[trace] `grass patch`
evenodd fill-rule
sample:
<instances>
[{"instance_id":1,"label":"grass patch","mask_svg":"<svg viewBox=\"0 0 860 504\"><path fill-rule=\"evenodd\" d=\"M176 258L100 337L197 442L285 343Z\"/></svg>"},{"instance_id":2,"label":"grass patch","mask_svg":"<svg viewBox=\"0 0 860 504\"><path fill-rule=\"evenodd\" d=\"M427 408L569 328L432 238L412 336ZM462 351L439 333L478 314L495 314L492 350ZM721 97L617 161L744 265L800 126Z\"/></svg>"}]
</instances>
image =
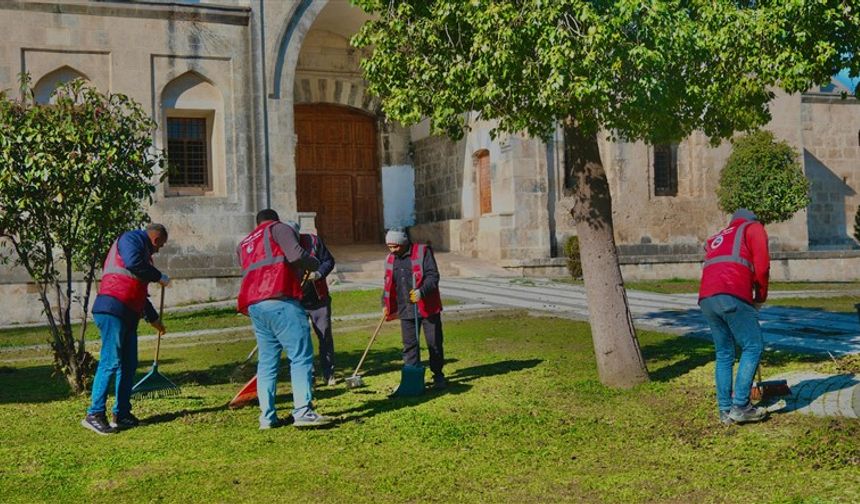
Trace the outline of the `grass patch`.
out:
<instances>
[{"instance_id":1,"label":"grass patch","mask_svg":"<svg viewBox=\"0 0 860 504\"><path fill-rule=\"evenodd\" d=\"M164 314L165 324L169 332L174 333L198 330L250 326L250 319L236 312L234 306L223 308L208 308L196 311L168 313ZM333 316L339 316L363 313L381 312L381 289L367 290L341 291L332 293L332 306ZM28 328L13 328L0 330L0 348L5 347L42 344L49 342L50 334L47 327L30 327ZM91 320L87 325L86 340L99 340L98 329ZM142 321L139 326L139 335L155 334L155 330L148 324ZM446 306L452 306L461 303L455 299L445 298L442 303ZM79 336L80 324L74 324L74 334Z\"/></svg>"},{"instance_id":2,"label":"grass patch","mask_svg":"<svg viewBox=\"0 0 860 504\"><path fill-rule=\"evenodd\" d=\"M230 373L248 351L248 342L217 342L190 347L164 345L162 371L184 388L182 397L135 402L135 412L149 424L113 437L98 437L78 425L88 399L70 396L62 381L51 377L49 364L17 363L0 371L0 421L4 425L0 459L14 462L0 465L0 492L4 501L147 502L160 500L190 502L288 500L298 499L331 502L517 502L735 502L744 494L768 502L857 502L860 498L860 422L779 414L764 424L726 427L717 422L713 385L713 350L707 342L651 332L639 333L653 381L630 390L609 390L597 380L589 328L582 322L517 315L446 321L447 371L451 384L447 391L409 399L388 399L385 392L399 382L400 361L398 324L386 324L366 364L368 388L348 392L343 386L317 389L318 409L339 419L332 430L302 431L290 427L258 432L256 407L231 412L222 407L239 386L229 382ZM335 327L338 369L351 369L359 358L374 322L356 328ZM769 352L766 363L769 373L828 365L815 357ZM287 409L291 400L286 372L281 375L279 406ZM152 351L148 343L142 344L141 356Z\"/></svg>"}]
</instances>

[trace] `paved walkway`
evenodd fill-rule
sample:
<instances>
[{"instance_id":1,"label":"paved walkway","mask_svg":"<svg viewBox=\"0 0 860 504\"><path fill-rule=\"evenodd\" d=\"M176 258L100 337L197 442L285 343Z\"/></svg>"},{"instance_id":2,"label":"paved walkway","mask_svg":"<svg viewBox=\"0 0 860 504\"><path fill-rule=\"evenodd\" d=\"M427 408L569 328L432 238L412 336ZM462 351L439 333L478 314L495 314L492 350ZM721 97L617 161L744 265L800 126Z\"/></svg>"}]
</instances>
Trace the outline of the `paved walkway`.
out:
<instances>
[{"instance_id":1,"label":"paved walkway","mask_svg":"<svg viewBox=\"0 0 860 504\"><path fill-rule=\"evenodd\" d=\"M789 413L794 412L819 416L838 416L850 418L860 418L860 379L854 375L828 375L812 372L796 372L775 376L771 379L786 379L792 393L789 397L783 399L785 405L777 411L781 413Z\"/></svg>"},{"instance_id":2,"label":"paved walkway","mask_svg":"<svg viewBox=\"0 0 860 504\"><path fill-rule=\"evenodd\" d=\"M588 306L584 286L542 280L500 278L444 279L441 285L443 295L492 305L514 307L550 313L569 318L588 320ZM772 348L781 348L812 353L852 354L860 352L860 324L856 315L832 313L809 309L765 306L759 314L766 344ZM707 325L698 307L695 295L682 294L672 295L628 290L627 293L633 318L637 327L671 332L710 339ZM805 297L805 292L791 293L796 297Z\"/></svg>"}]
</instances>

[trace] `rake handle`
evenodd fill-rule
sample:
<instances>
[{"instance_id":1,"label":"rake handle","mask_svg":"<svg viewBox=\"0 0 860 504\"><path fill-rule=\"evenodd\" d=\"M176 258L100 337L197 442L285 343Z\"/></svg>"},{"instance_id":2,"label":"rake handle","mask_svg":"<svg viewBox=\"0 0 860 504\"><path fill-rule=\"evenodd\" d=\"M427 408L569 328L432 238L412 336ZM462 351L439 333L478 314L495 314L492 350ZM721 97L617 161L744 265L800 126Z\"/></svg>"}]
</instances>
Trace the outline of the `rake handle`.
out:
<instances>
[{"instance_id":1,"label":"rake handle","mask_svg":"<svg viewBox=\"0 0 860 504\"><path fill-rule=\"evenodd\" d=\"M164 299L165 297L165 287L163 284L161 287L161 293L159 307L159 321L163 322ZM160 350L160 342L163 331L159 330L157 332L157 341L155 357L154 362L156 366L159 358Z\"/></svg>"},{"instance_id":2,"label":"rake handle","mask_svg":"<svg viewBox=\"0 0 860 504\"><path fill-rule=\"evenodd\" d=\"M382 326L387 315L383 314L362 356L352 376L355 377L358 373L370 349Z\"/></svg>"}]
</instances>

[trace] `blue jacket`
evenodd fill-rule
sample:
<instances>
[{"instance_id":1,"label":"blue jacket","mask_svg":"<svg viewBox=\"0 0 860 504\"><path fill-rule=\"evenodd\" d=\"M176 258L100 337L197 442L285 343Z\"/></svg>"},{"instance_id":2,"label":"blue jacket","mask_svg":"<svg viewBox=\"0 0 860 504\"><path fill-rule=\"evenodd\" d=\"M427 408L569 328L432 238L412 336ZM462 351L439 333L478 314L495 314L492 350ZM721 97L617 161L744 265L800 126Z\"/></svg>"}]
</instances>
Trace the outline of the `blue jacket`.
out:
<instances>
[{"instance_id":1,"label":"blue jacket","mask_svg":"<svg viewBox=\"0 0 860 504\"><path fill-rule=\"evenodd\" d=\"M162 273L147 261L153 252L153 247L145 230L132 230L121 235L117 244L119 254L125 263L126 268L142 280L149 282L156 282L161 279ZM115 297L109 295L99 294L95 299L92 309L92 313L110 314L120 318L124 323L136 325L139 320L139 315L127 307ZM144 307L143 317L148 323L156 320L160 317L148 298Z\"/></svg>"}]
</instances>

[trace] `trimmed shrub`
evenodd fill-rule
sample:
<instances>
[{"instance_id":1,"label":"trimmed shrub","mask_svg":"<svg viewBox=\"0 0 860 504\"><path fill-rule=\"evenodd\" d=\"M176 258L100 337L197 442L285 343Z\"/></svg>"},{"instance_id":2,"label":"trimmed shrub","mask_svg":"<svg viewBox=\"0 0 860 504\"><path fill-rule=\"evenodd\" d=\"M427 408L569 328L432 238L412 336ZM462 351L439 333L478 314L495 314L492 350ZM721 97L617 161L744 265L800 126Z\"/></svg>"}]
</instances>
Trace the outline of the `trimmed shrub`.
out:
<instances>
[{"instance_id":1,"label":"trimmed shrub","mask_svg":"<svg viewBox=\"0 0 860 504\"><path fill-rule=\"evenodd\" d=\"M798 161L798 154L790 145L783 141L776 141L773 134L768 131L759 130L734 141L733 150L721 174L717 195L720 208L730 215L741 207L753 211L761 222L765 224L789 220L796 212L809 204L809 182L805 176Z\"/></svg>"}]
</instances>

